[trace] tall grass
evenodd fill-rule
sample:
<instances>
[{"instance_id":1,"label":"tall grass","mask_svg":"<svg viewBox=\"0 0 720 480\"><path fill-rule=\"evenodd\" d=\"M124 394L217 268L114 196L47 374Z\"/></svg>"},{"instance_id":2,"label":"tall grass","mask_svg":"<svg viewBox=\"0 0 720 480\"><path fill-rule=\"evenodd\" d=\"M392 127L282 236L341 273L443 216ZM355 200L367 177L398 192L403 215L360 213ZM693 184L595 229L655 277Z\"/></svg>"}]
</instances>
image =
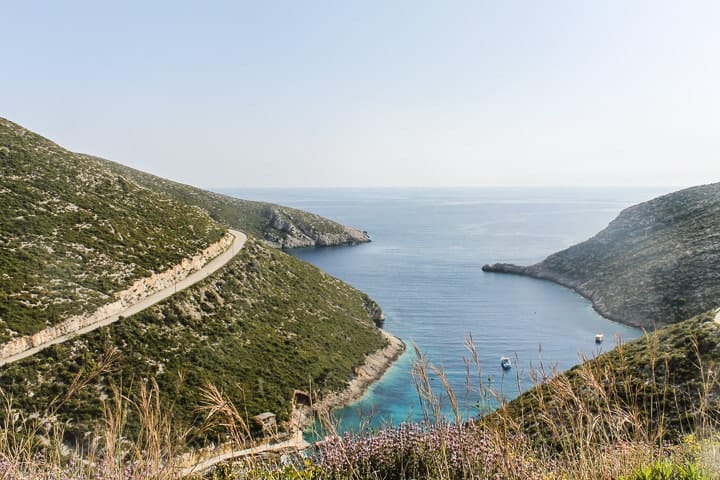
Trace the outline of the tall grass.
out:
<instances>
[{"instance_id":1,"label":"tall grass","mask_svg":"<svg viewBox=\"0 0 720 480\"><path fill-rule=\"evenodd\" d=\"M480 420L466 421L460 417L457 398L442 370L428 362L417 348L413 374L424 417L420 424L387 427L377 431L331 438L318 447L317 463L328 478L409 478L448 479L483 478L530 479L602 479L633 478L659 462L669 462L679 468L670 478L717 478L720 474L718 467L717 414L712 408L713 393L719 388L717 375L705 365L697 343L692 347L696 354L693 364L701 384L697 392L680 392L666 379L671 367L666 356L661 355L656 336L647 334L645 347L649 360L640 371L629 363L625 345L619 342L613 355L591 362L584 362L567 375L545 370L542 364L531 373L533 387L516 401L507 403L501 394L484 387L477 353L470 338L467 343L471 358L465 364L474 366L475 372L467 368L468 381L478 379L477 389L484 395L493 395L500 408ZM693 398L692 421L677 422L675 416L687 402L687 394ZM434 392L431 374L440 379L444 391ZM448 402L451 416L443 416L442 400ZM691 472L682 477L679 470Z\"/></svg>"},{"instance_id":2,"label":"tall grass","mask_svg":"<svg viewBox=\"0 0 720 480\"><path fill-rule=\"evenodd\" d=\"M483 375L472 339L467 340L466 388L492 397L500 406L494 412L474 421L462 417L459 401L442 369L429 363L417 347L412 377L424 412L424 421L341 435L336 432L301 455L249 455L202 472L191 473L194 478L237 479L525 479L632 480L669 478L684 479L720 478L720 440L714 401L719 388L717 373L705 363L699 344L691 346L697 354L690 361L699 380L696 392L681 392L667 380L671 365L653 335L647 335L644 347L649 353L641 369L627 360L631 356L620 343L613 355L586 362L564 375L545 370L542 364L530 374L535 384L517 400L509 403L482 382ZM64 441L62 427L52 420L53 410L88 382L78 377L69 390L54 401L45 414L24 417L13 410L11 398L2 397L4 414L0 442L0 478L117 479L178 479L199 457L183 456L192 437L213 428L222 430L229 441L225 451L257 445L246 413L210 384L204 389L197 413L205 419L200 428L179 429L173 422L172 409L162 408L156 383L141 383L132 397L117 387L105 402L104 415L97 430L73 447ZM125 429L129 415L139 415L141 428L129 441ZM676 422L677 413L691 395L693 411L684 413L694 421ZM91 375L113 366L111 352ZM441 392L433 389L432 377L440 378ZM450 415L444 415L443 401L448 403Z\"/></svg>"},{"instance_id":3,"label":"tall grass","mask_svg":"<svg viewBox=\"0 0 720 480\"><path fill-rule=\"evenodd\" d=\"M3 422L0 437L0 479L87 479L130 480L150 478L163 479L175 478L173 471L187 432L178 432L173 423L172 412L161 409L157 384L153 381L140 383L134 398L123 395L118 387L112 387L113 395L103 401L103 418L99 420L97 430L72 444L68 443L63 427L57 420L55 414L66 401L83 388L94 378L110 370L116 354L114 350L102 357L94 369L83 376L78 375L66 391L54 399L42 415L34 414L27 416L13 409L12 400L3 394L2 416ZM126 430L128 415L138 415L141 427L132 441L126 439Z\"/></svg>"}]
</instances>

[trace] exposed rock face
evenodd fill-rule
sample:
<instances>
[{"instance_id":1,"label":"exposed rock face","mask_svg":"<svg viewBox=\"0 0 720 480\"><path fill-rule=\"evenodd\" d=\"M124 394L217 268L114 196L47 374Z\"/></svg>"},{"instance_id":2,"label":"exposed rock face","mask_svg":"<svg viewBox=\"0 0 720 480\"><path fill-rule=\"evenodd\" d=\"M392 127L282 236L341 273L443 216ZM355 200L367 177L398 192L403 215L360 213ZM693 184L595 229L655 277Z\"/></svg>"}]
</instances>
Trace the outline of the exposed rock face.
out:
<instances>
[{"instance_id":1,"label":"exposed rock face","mask_svg":"<svg viewBox=\"0 0 720 480\"><path fill-rule=\"evenodd\" d=\"M370 238L367 232L350 227L337 224L332 225L328 229L327 221L303 211L303 216L298 216L295 210L272 207L269 211L270 225L275 231L268 231L265 235L266 241L279 248L290 248L324 246L352 245L369 242ZM320 220L324 225L315 227L313 220Z\"/></svg>"},{"instance_id":2,"label":"exposed rock face","mask_svg":"<svg viewBox=\"0 0 720 480\"><path fill-rule=\"evenodd\" d=\"M603 230L591 239L550 256L540 263L527 267L500 263L484 266L483 271L518 274L550 280L573 289L592 301L597 311L604 316L621 322L648 328L681 321L720 305L720 182L678 191L626 209Z\"/></svg>"},{"instance_id":3,"label":"exposed rock face","mask_svg":"<svg viewBox=\"0 0 720 480\"><path fill-rule=\"evenodd\" d=\"M367 296L365 298L365 307L372 319L379 328L384 324L385 317L384 313L381 307L373 300Z\"/></svg>"}]
</instances>

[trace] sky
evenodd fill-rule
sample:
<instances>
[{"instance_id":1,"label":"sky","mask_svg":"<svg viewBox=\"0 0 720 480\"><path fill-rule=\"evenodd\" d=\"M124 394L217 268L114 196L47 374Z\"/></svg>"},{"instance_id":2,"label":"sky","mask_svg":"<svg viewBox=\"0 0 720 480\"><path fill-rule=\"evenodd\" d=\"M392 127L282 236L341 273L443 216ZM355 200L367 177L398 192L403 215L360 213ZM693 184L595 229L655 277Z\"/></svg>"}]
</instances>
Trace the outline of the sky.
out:
<instances>
[{"instance_id":1,"label":"sky","mask_svg":"<svg viewBox=\"0 0 720 480\"><path fill-rule=\"evenodd\" d=\"M41 134L67 148L107 158L163 177L206 188L254 187L521 186L693 185L720 181L720 2L683 0L411 1L290 0L286 1L18 1L0 0L0 115Z\"/></svg>"}]
</instances>

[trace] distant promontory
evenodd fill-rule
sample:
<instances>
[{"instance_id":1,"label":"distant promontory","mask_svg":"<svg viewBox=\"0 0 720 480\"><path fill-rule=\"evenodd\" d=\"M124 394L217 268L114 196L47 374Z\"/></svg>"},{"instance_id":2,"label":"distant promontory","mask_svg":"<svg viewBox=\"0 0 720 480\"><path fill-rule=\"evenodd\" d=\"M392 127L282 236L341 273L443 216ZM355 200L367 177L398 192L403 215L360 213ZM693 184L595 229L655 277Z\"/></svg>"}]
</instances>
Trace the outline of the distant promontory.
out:
<instances>
[{"instance_id":1,"label":"distant promontory","mask_svg":"<svg viewBox=\"0 0 720 480\"><path fill-rule=\"evenodd\" d=\"M627 208L603 230L588 240L551 255L541 262L530 266L522 266L506 263L498 263L483 266L482 271L517 274L549 280L573 289L590 300L601 315L614 320L649 329L681 321L716 307L720 301L720 182L682 190Z\"/></svg>"}]
</instances>

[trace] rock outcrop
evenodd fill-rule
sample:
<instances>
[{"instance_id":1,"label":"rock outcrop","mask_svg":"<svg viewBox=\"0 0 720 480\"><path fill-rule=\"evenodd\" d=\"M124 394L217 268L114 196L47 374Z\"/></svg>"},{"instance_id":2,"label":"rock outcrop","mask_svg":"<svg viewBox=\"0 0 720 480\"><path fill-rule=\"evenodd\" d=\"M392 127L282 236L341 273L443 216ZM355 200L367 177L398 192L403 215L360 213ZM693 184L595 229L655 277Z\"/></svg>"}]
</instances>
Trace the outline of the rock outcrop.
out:
<instances>
[{"instance_id":1,"label":"rock outcrop","mask_svg":"<svg viewBox=\"0 0 720 480\"><path fill-rule=\"evenodd\" d=\"M626 209L603 230L589 240L552 255L532 267L500 263L484 266L483 271L517 274L550 280L573 289L592 301L596 310L605 317L645 328L651 328L684 320L720 305L720 182L691 188L672 193Z\"/></svg>"},{"instance_id":2,"label":"rock outcrop","mask_svg":"<svg viewBox=\"0 0 720 480\"><path fill-rule=\"evenodd\" d=\"M365 296L365 308L370 315L372 319L378 327L382 327L385 319L384 313L380 305L368 296Z\"/></svg>"},{"instance_id":3,"label":"rock outcrop","mask_svg":"<svg viewBox=\"0 0 720 480\"><path fill-rule=\"evenodd\" d=\"M273 207L270 210L270 225L274 231L270 230L265 235L265 240L274 246L282 248L317 247L351 245L370 242L370 237L366 231L361 231L352 227L336 225L329 229L316 227L305 211L301 217L291 210Z\"/></svg>"}]
</instances>

